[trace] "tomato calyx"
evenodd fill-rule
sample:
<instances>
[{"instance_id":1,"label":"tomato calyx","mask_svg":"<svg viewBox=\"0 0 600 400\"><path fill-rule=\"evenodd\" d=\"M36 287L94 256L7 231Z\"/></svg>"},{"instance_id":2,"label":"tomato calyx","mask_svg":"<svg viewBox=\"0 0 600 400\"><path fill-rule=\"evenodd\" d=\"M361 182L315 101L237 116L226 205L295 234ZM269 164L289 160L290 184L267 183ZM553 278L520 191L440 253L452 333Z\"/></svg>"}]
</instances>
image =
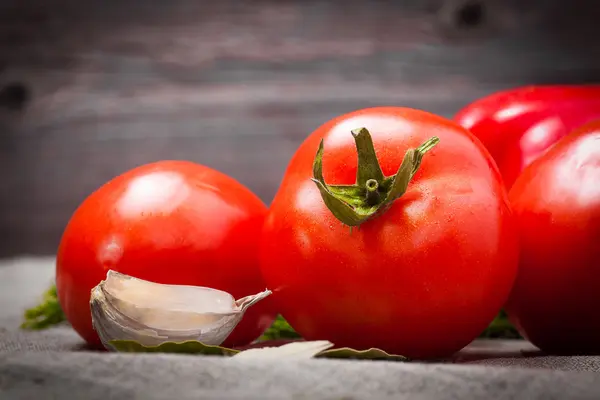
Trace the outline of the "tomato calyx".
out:
<instances>
[{"instance_id":1,"label":"tomato calyx","mask_svg":"<svg viewBox=\"0 0 600 400\"><path fill-rule=\"evenodd\" d=\"M396 174L385 177L376 155L371 135L366 128L362 127L351 131L355 141L358 158L358 165L355 185L329 185L325 183L322 170L322 161L324 149L323 138L321 141L313 163L313 176L312 180L317 186L324 202L333 215L344 224L351 227L356 227L375 216L384 212L392 203L406 192L409 183L421 164L423 156L439 142L439 138L434 136L415 149L408 149Z\"/></svg>"}]
</instances>

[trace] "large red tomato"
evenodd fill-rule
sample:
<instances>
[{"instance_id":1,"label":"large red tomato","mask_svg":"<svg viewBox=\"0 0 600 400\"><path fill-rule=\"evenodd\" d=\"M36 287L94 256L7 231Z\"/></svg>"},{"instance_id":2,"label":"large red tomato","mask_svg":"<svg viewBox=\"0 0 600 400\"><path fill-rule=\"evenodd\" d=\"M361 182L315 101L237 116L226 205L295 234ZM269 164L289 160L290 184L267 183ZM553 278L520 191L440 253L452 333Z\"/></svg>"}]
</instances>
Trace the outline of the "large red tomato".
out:
<instances>
[{"instance_id":1,"label":"large red tomato","mask_svg":"<svg viewBox=\"0 0 600 400\"><path fill-rule=\"evenodd\" d=\"M363 349L373 347L415 358L426 358L446 356L464 347L487 327L505 302L516 274L518 245L507 197L496 166L482 144L465 129L447 119L419 110L389 107L365 109L341 116L321 126L306 139L292 159L265 223L261 248L261 265L264 277L284 317L306 339L328 339L336 345ZM403 159L406 152L420 146L418 151ZM439 137L439 144L429 138Z\"/></svg>"},{"instance_id":2,"label":"large red tomato","mask_svg":"<svg viewBox=\"0 0 600 400\"><path fill-rule=\"evenodd\" d=\"M238 298L265 290L258 263L259 236L267 209L260 199L234 179L207 167L186 161L162 161L135 168L111 180L89 196L74 213L64 232L57 255L56 280L60 304L73 327L87 342L97 345L101 342L92 327L89 303L91 289L104 279L109 269L158 283L206 286L226 291ZM224 345L230 346L247 344L260 336L276 317L269 298L250 309Z\"/></svg>"},{"instance_id":3,"label":"large red tomato","mask_svg":"<svg viewBox=\"0 0 600 400\"><path fill-rule=\"evenodd\" d=\"M586 125L560 140L555 146L527 167L516 181L509 195L520 230L521 248L519 273L506 310L512 320L524 336L541 349L553 353L600 353L600 320L598 316L600 303L600 120Z\"/></svg>"}]
</instances>

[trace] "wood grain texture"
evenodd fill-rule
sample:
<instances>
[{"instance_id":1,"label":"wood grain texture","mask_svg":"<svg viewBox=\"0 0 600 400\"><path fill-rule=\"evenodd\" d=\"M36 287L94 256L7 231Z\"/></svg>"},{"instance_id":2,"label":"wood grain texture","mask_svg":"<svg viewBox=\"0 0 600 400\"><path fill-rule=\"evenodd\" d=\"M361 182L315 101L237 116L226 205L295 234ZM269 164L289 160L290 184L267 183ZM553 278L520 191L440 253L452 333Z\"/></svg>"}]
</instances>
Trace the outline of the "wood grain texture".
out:
<instances>
[{"instance_id":1,"label":"wood grain texture","mask_svg":"<svg viewBox=\"0 0 600 400\"><path fill-rule=\"evenodd\" d=\"M0 0L0 230L0 257L22 253L51 254L70 215L85 196L110 178L134 166L161 159L189 159L229 173L270 203L293 151L310 131L337 114L374 105L400 105L421 108L448 116L473 99L502 88L532 83L570 83L596 81L600 76L600 48L595 1L501 0L292 1L278 0L204 2L192 0L153 1L141 0L96 0L80 1Z\"/></svg>"}]
</instances>

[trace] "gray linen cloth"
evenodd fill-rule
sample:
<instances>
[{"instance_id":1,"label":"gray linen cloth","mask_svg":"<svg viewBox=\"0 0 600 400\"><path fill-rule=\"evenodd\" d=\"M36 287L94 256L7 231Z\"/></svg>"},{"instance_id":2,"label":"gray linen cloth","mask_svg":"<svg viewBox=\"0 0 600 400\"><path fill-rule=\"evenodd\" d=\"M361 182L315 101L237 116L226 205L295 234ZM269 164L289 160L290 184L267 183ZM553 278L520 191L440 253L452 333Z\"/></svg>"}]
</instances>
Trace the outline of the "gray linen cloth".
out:
<instances>
[{"instance_id":1,"label":"gray linen cloth","mask_svg":"<svg viewBox=\"0 0 600 400\"><path fill-rule=\"evenodd\" d=\"M36 303L53 278L53 258L21 258L0 261L0 399L309 399L455 399L459 400L494 399L600 399L600 357L558 357L542 355L525 341L476 341L447 363L403 363L339 360L312 360L301 362L252 362L216 357L158 354L119 354L88 351L75 333L67 325L40 332L23 332L18 329L23 309Z\"/></svg>"}]
</instances>

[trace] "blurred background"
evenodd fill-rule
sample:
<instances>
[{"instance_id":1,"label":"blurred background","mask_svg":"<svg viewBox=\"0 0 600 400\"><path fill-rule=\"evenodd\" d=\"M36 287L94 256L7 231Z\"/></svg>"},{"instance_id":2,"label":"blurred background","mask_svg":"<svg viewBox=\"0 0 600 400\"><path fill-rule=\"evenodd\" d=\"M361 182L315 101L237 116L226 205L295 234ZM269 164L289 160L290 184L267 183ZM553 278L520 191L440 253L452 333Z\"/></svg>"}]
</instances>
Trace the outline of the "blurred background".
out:
<instances>
[{"instance_id":1,"label":"blurred background","mask_svg":"<svg viewBox=\"0 0 600 400\"><path fill-rule=\"evenodd\" d=\"M95 0L5 0L0 2L0 258L22 255L53 255L70 214L88 194L111 178L135 166L163 159L185 159L204 164L233 176L270 203L292 153L312 130L336 115L369 106L394 105L420 108L449 117L472 100L501 89L533 83L581 83L598 80L600 73L600 50L597 0L457 0L333 1L301 0L209 1Z\"/></svg>"}]
</instances>

